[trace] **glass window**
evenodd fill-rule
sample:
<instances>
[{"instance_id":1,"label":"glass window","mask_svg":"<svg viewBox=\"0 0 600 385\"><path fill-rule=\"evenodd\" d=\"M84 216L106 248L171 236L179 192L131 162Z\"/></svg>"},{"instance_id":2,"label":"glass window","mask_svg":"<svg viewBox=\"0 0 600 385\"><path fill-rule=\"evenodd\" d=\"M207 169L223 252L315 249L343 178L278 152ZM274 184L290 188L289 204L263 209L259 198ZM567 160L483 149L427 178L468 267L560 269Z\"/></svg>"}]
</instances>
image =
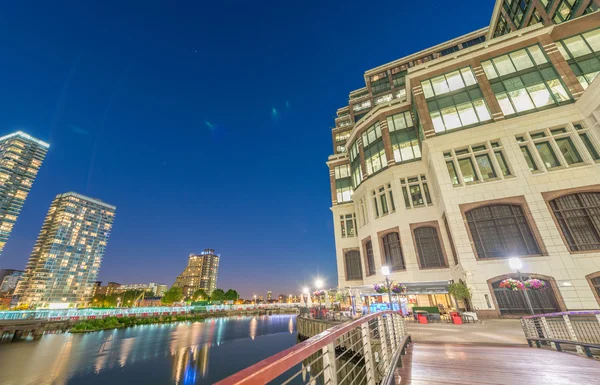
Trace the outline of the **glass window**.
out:
<instances>
[{"instance_id":1,"label":"glass window","mask_svg":"<svg viewBox=\"0 0 600 385\"><path fill-rule=\"evenodd\" d=\"M419 206L424 204L423 197L421 193L421 189L419 185L411 185L410 188L410 195L414 206Z\"/></svg>"},{"instance_id":2,"label":"glass window","mask_svg":"<svg viewBox=\"0 0 600 385\"><path fill-rule=\"evenodd\" d=\"M488 154L482 154L475 157L482 179L485 180L493 178L496 178L496 174L491 163L490 158Z\"/></svg>"},{"instance_id":3,"label":"glass window","mask_svg":"<svg viewBox=\"0 0 600 385\"><path fill-rule=\"evenodd\" d=\"M580 35L576 35L558 42L557 47L563 56L567 61L584 89L586 89L589 85L597 76L600 71L600 29L596 29Z\"/></svg>"},{"instance_id":4,"label":"glass window","mask_svg":"<svg viewBox=\"0 0 600 385\"><path fill-rule=\"evenodd\" d=\"M534 144L546 168L551 168L561 166L549 142L539 142Z\"/></svg>"},{"instance_id":5,"label":"glass window","mask_svg":"<svg viewBox=\"0 0 600 385\"><path fill-rule=\"evenodd\" d=\"M356 218L355 214L347 214L345 215L340 215L341 234L343 238L348 237L353 237L357 234L355 234L356 224Z\"/></svg>"},{"instance_id":6,"label":"glass window","mask_svg":"<svg viewBox=\"0 0 600 385\"><path fill-rule=\"evenodd\" d=\"M450 177L451 181L453 185L457 185L460 184L456 170L454 164L455 163L451 161L446 163L447 167Z\"/></svg>"},{"instance_id":7,"label":"glass window","mask_svg":"<svg viewBox=\"0 0 600 385\"><path fill-rule=\"evenodd\" d=\"M592 143L588 135L589 134L583 133L584 134L579 134L586 148L594 160L600 160L600 156L594 145Z\"/></svg>"},{"instance_id":8,"label":"glass window","mask_svg":"<svg viewBox=\"0 0 600 385\"><path fill-rule=\"evenodd\" d=\"M517 71L525 70L526 69L535 66L526 50L520 50L510 53L509 57L511 58L514 65Z\"/></svg>"},{"instance_id":9,"label":"glass window","mask_svg":"<svg viewBox=\"0 0 600 385\"><path fill-rule=\"evenodd\" d=\"M517 255L540 255L540 250L521 206L515 205L496 204L473 209L465 213L468 225L478 258L482 259L489 258L508 258Z\"/></svg>"},{"instance_id":10,"label":"glass window","mask_svg":"<svg viewBox=\"0 0 600 385\"><path fill-rule=\"evenodd\" d=\"M434 227L419 227L413 231L418 255L421 268L441 268L448 267L446 263L437 229Z\"/></svg>"},{"instance_id":11,"label":"glass window","mask_svg":"<svg viewBox=\"0 0 600 385\"><path fill-rule=\"evenodd\" d=\"M346 280L362 280L362 268L360 260L360 254L357 250L345 251L345 254Z\"/></svg>"},{"instance_id":12,"label":"glass window","mask_svg":"<svg viewBox=\"0 0 600 385\"><path fill-rule=\"evenodd\" d=\"M404 185L402 188L405 204L406 209L407 208L411 208L411 205L407 190L407 189Z\"/></svg>"},{"instance_id":13,"label":"glass window","mask_svg":"<svg viewBox=\"0 0 600 385\"><path fill-rule=\"evenodd\" d=\"M391 267L392 271L401 270L405 270L405 265L403 256L400 244L400 238L399 233L395 232L384 235L382 238L384 253L385 261L386 265Z\"/></svg>"},{"instance_id":14,"label":"glass window","mask_svg":"<svg viewBox=\"0 0 600 385\"><path fill-rule=\"evenodd\" d=\"M506 162L503 154L502 151L496 151L494 154L501 170L503 175L506 176L510 175L510 170Z\"/></svg>"},{"instance_id":15,"label":"glass window","mask_svg":"<svg viewBox=\"0 0 600 385\"><path fill-rule=\"evenodd\" d=\"M557 220L561 231L566 239L570 250L575 252L579 251L600 250L600 193L594 192L588 193L578 193L565 196L550 201L550 205Z\"/></svg>"},{"instance_id":16,"label":"glass window","mask_svg":"<svg viewBox=\"0 0 600 385\"><path fill-rule=\"evenodd\" d=\"M376 270L374 256L373 250L372 243L373 242L369 241L365 243L365 247L367 263L367 276L370 276L376 274Z\"/></svg>"},{"instance_id":17,"label":"glass window","mask_svg":"<svg viewBox=\"0 0 600 385\"><path fill-rule=\"evenodd\" d=\"M563 156L565 160L569 165L578 163L582 162L582 160L574 145L570 137L564 137L566 138L556 139L557 145Z\"/></svg>"},{"instance_id":18,"label":"glass window","mask_svg":"<svg viewBox=\"0 0 600 385\"><path fill-rule=\"evenodd\" d=\"M458 159L459 168L461 171L463 178L463 179L466 183L473 182L478 180L477 176L475 172L471 158L470 157L468 158Z\"/></svg>"}]
</instances>

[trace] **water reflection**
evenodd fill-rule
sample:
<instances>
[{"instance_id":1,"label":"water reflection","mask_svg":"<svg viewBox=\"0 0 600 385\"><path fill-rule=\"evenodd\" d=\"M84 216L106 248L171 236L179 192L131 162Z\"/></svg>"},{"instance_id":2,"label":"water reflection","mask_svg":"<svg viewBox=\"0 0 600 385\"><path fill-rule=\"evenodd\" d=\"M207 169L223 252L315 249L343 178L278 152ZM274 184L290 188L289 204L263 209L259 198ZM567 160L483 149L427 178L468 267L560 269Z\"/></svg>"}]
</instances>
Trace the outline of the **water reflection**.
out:
<instances>
[{"instance_id":1,"label":"water reflection","mask_svg":"<svg viewBox=\"0 0 600 385\"><path fill-rule=\"evenodd\" d=\"M27 384L43 385L50 384L70 385L75 384L114 384L151 383L188 385L213 383L249 365L295 344L295 316L281 315L256 317L232 317L206 320L202 322L139 326L133 328L87 334L61 334L47 335L38 341L29 341L0 344L0 385Z\"/></svg>"}]
</instances>

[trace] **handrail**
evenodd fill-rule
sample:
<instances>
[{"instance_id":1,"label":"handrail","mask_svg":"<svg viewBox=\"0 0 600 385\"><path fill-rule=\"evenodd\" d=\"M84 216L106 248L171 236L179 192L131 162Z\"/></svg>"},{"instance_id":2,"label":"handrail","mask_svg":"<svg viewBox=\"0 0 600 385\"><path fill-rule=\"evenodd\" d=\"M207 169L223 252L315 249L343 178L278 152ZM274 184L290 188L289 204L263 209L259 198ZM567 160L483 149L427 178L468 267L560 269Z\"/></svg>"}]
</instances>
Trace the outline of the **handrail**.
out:
<instances>
[{"instance_id":1,"label":"handrail","mask_svg":"<svg viewBox=\"0 0 600 385\"><path fill-rule=\"evenodd\" d=\"M408 334L401 339L400 347L397 351L392 360L396 367L402 367L402 360L401 356L406 354L406 350L408 346L411 342L411 338ZM391 385L395 383L394 381L395 371L393 370L389 370L384 378L381 382L382 385Z\"/></svg>"},{"instance_id":2,"label":"handrail","mask_svg":"<svg viewBox=\"0 0 600 385\"><path fill-rule=\"evenodd\" d=\"M567 315L596 315L600 314L600 310L585 310L581 311L569 311L552 313L540 314L526 316L521 317L525 319L530 319L544 317L562 316Z\"/></svg>"},{"instance_id":3,"label":"handrail","mask_svg":"<svg viewBox=\"0 0 600 385\"><path fill-rule=\"evenodd\" d=\"M301 343L287 349L263 360L220 381L215 383L215 385L236 385L265 384L273 380L288 370L322 349L339 337L363 324L384 314L392 314L400 312L389 310L379 312L370 314L354 320L333 327Z\"/></svg>"}]
</instances>

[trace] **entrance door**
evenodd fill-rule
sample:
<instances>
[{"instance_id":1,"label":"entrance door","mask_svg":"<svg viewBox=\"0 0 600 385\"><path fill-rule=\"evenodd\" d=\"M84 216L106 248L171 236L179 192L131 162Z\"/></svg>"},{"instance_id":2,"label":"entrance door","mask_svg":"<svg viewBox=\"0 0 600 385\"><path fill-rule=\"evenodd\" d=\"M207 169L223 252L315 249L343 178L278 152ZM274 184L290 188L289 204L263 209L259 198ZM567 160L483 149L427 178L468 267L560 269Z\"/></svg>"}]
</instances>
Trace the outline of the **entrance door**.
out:
<instances>
[{"instance_id":1,"label":"entrance door","mask_svg":"<svg viewBox=\"0 0 600 385\"><path fill-rule=\"evenodd\" d=\"M498 287L502 280L498 280L492 284L495 297L501 314L528 314L529 312L523 291L515 291ZM535 313L539 314L556 312L560 311L555 295L554 290L546 280L547 289L543 290L529 290L528 293Z\"/></svg>"}]
</instances>

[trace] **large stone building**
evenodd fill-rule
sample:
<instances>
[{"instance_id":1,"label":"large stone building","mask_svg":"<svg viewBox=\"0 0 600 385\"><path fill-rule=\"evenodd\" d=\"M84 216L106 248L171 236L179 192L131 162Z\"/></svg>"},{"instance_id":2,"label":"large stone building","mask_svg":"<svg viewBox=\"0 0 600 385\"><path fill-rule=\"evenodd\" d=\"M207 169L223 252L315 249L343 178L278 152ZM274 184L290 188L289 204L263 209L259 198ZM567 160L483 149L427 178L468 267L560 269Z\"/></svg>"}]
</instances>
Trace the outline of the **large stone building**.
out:
<instances>
[{"instance_id":1,"label":"large stone building","mask_svg":"<svg viewBox=\"0 0 600 385\"><path fill-rule=\"evenodd\" d=\"M49 148L49 144L39 140L23 132L19 131L0 138L0 254L1 254L33 183Z\"/></svg>"},{"instance_id":2,"label":"large stone building","mask_svg":"<svg viewBox=\"0 0 600 385\"><path fill-rule=\"evenodd\" d=\"M199 254L189 254L188 264L180 276L178 276L173 286L182 288L184 296L189 297L197 290L202 289L209 294L217 288L217 280L220 255L216 254L213 249L205 249Z\"/></svg>"},{"instance_id":3,"label":"large stone building","mask_svg":"<svg viewBox=\"0 0 600 385\"><path fill-rule=\"evenodd\" d=\"M116 207L96 199L70 192L57 195L51 205L31 255L24 274L15 291L20 303L41 307L59 308L85 305L91 297L94 290L94 286L113 223Z\"/></svg>"},{"instance_id":4,"label":"large stone building","mask_svg":"<svg viewBox=\"0 0 600 385\"><path fill-rule=\"evenodd\" d=\"M499 288L499 281L516 275L507 258L520 257L524 278L544 279L550 289L530 293L536 312L600 308L600 80L594 80L600 71L600 17L597 0L545 1L497 1L490 26L370 70L364 74L366 86L349 94L349 105L338 110L332 135L334 153L329 159L339 287L372 294L372 285L384 281L381 266L391 267L391 279L408 285L408 302L427 306L454 305L447 293L449 282L465 282L473 294L471 305L482 318L527 312L523 294Z\"/></svg>"}]
</instances>

